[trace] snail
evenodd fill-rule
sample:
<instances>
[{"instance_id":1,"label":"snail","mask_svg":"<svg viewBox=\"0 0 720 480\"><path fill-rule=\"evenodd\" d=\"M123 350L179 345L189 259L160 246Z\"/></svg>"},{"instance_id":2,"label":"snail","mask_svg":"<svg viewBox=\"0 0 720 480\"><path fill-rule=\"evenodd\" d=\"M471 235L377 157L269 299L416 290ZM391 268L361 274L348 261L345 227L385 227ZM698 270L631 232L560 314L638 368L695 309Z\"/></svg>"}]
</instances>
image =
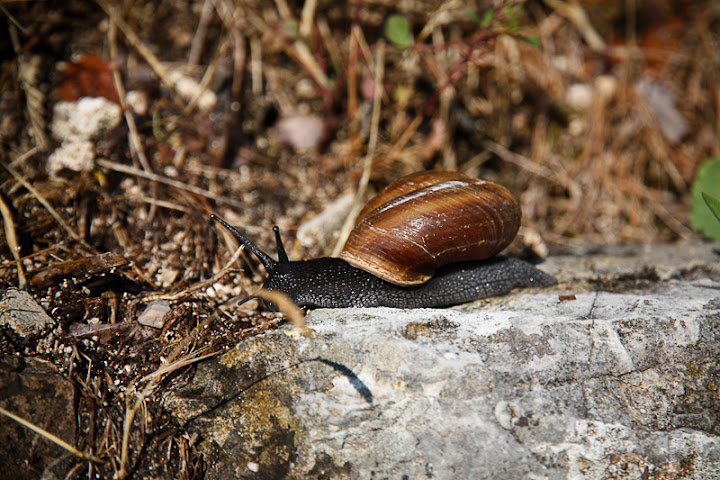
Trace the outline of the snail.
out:
<instances>
[{"instance_id":1,"label":"snail","mask_svg":"<svg viewBox=\"0 0 720 480\"><path fill-rule=\"evenodd\" d=\"M375 307L418 308L444 307L508 293L513 287L546 287L558 283L552 276L519 259L497 256L514 238L519 228L521 213L517 201L507 189L492 182L470 178L454 172L431 172L411 175L398 180L367 203L339 258L321 258L289 262L278 228L274 227L278 257L277 262L224 220L214 214L210 217L226 228L260 260L269 275L263 288L283 292L300 307L315 308Z\"/></svg>"}]
</instances>

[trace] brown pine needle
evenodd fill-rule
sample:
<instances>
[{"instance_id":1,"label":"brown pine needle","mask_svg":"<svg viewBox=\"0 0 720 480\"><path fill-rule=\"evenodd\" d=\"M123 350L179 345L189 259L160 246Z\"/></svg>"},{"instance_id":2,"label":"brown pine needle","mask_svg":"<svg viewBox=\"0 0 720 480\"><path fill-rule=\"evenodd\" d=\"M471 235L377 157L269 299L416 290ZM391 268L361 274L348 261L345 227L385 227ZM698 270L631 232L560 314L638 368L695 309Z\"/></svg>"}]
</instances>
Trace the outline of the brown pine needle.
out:
<instances>
[{"instance_id":1,"label":"brown pine needle","mask_svg":"<svg viewBox=\"0 0 720 480\"><path fill-rule=\"evenodd\" d=\"M112 170L136 176L168 185L176 188L194 193L234 207L243 209L248 207L241 202L235 200L228 197L218 195L208 190L196 187L164 176L149 172L126 165L99 158L96 163L100 166Z\"/></svg>"},{"instance_id":2,"label":"brown pine needle","mask_svg":"<svg viewBox=\"0 0 720 480\"><path fill-rule=\"evenodd\" d=\"M112 6L105 0L96 0L96 3L103 9L110 19L120 30L124 35L126 39L145 60L158 76L163 83L170 89L175 89L175 83L171 78L170 74L163 64L141 40L131 27L123 20L117 12L114 6Z\"/></svg>"},{"instance_id":3,"label":"brown pine needle","mask_svg":"<svg viewBox=\"0 0 720 480\"><path fill-rule=\"evenodd\" d=\"M10 249L15 260L18 277L18 287L21 289L25 289L26 285L26 279L20 258L20 253L15 230L15 223L10 210L0 195L0 211L2 215L6 241L9 249Z\"/></svg>"},{"instance_id":4,"label":"brown pine needle","mask_svg":"<svg viewBox=\"0 0 720 480\"><path fill-rule=\"evenodd\" d=\"M163 376L171 372L184 367L190 364L204 360L220 353L220 351L214 352L204 355L199 355L204 350L200 350L160 368L154 372L142 378L138 383L148 382L145 386L138 394L135 402L132 407L127 406L123 426L123 432L121 450L120 468L116 475L117 478L121 480L127 478L130 472L127 469L129 457L130 435L135 416L147 397L151 394ZM128 388L128 394L134 389Z\"/></svg>"},{"instance_id":5,"label":"brown pine needle","mask_svg":"<svg viewBox=\"0 0 720 480\"><path fill-rule=\"evenodd\" d=\"M358 186L352 211L348 216L340 232L337 242L333 251L332 256L338 256L354 225L356 217L360 212L363 205L363 201L371 175L372 167L372 161L375 154L379 133L379 125L382 106L382 96L385 66L385 43L379 40L376 54L377 58L375 67L374 78L375 82L374 89L374 97L369 138L367 152L364 160L363 173Z\"/></svg>"}]
</instances>

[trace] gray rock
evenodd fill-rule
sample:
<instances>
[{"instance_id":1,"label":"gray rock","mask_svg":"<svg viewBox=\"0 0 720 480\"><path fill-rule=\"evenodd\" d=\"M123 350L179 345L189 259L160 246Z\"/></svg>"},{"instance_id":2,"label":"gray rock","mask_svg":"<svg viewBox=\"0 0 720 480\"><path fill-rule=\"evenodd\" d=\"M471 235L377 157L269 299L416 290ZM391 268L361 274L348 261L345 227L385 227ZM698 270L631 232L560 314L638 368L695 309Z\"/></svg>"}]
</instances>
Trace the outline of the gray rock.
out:
<instances>
[{"instance_id":1,"label":"gray rock","mask_svg":"<svg viewBox=\"0 0 720 480\"><path fill-rule=\"evenodd\" d=\"M78 437L75 412L76 393L73 384L57 372L56 367L49 362L32 358L25 359L14 355L0 355L0 406L14 414L58 436L72 445ZM0 478L19 480L28 479L63 479L76 463L76 459L59 446L41 437L8 417L0 414Z\"/></svg>"},{"instance_id":2,"label":"gray rock","mask_svg":"<svg viewBox=\"0 0 720 480\"><path fill-rule=\"evenodd\" d=\"M141 325L158 329L162 329L164 324L164 319L166 315L171 309L170 303L166 300L156 300L148 303L148 304L144 311L137 317L137 322Z\"/></svg>"},{"instance_id":3,"label":"gray rock","mask_svg":"<svg viewBox=\"0 0 720 480\"><path fill-rule=\"evenodd\" d=\"M209 478L454 478L498 479L709 478L720 475L720 293L720 264L709 245L610 250L610 256L600 251L554 258L541 268L557 275L562 285L547 291L516 291L508 296L445 310L348 309L311 311L307 319L313 331L304 337L289 327L245 341L220 358L202 364L190 384L166 397L166 405L182 423L202 436Z\"/></svg>"},{"instance_id":4,"label":"gray rock","mask_svg":"<svg viewBox=\"0 0 720 480\"><path fill-rule=\"evenodd\" d=\"M11 339L15 343L23 345L55 327L55 321L47 315L42 308L29 293L12 288L0 293L0 327Z\"/></svg>"}]
</instances>

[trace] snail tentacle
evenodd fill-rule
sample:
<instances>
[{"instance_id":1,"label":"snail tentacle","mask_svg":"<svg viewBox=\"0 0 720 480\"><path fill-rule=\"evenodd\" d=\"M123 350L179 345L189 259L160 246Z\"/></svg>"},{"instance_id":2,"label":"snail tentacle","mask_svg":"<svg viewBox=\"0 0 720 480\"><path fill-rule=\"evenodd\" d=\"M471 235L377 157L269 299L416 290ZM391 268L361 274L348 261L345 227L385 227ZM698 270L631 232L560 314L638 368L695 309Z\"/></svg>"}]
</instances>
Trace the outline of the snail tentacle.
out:
<instances>
[{"instance_id":1,"label":"snail tentacle","mask_svg":"<svg viewBox=\"0 0 720 480\"><path fill-rule=\"evenodd\" d=\"M278 258L279 263L288 263L289 261L286 251L284 247L283 243L278 226L274 226L273 229L275 235Z\"/></svg>"},{"instance_id":2,"label":"snail tentacle","mask_svg":"<svg viewBox=\"0 0 720 480\"><path fill-rule=\"evenodd\" d=\"M223 219L213 213L210 217L211 220L215 220L231 232L239 242L251 251L260 261L268 272L274 269L277 263L278 263L263 251L231 225Z\"/></svg>"}]
</instances>

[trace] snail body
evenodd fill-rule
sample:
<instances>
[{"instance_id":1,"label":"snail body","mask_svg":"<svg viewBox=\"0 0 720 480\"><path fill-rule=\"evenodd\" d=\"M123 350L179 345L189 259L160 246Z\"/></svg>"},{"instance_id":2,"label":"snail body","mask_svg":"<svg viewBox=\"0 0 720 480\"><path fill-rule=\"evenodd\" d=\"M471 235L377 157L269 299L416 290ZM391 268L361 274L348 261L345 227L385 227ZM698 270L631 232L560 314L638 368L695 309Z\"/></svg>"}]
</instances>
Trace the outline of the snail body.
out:
<instances>
[{"instance_id":1,"label":"snail body","mask_svg":"<svg viewBox=\"0 0 720 480\"><path fill-rule=\"evenodd\" d=\"M263 288L283 292L298 305L310 308L334 308L383 306L401 308L424 308L449 306L507 293L514 287L545 287L557 283L554 278L522 260L497 256L514 238L520 225L520 207L510 192L500 185L467 177L451 172L413 174L396 182L368 203L350 237L340 258L320 258L301 261L288 261L277 226L275 232L279 260L274 260L233 227L215 215L210 216L225 227L262 262L269 275Z\"/></svg>"}]
</instances>

